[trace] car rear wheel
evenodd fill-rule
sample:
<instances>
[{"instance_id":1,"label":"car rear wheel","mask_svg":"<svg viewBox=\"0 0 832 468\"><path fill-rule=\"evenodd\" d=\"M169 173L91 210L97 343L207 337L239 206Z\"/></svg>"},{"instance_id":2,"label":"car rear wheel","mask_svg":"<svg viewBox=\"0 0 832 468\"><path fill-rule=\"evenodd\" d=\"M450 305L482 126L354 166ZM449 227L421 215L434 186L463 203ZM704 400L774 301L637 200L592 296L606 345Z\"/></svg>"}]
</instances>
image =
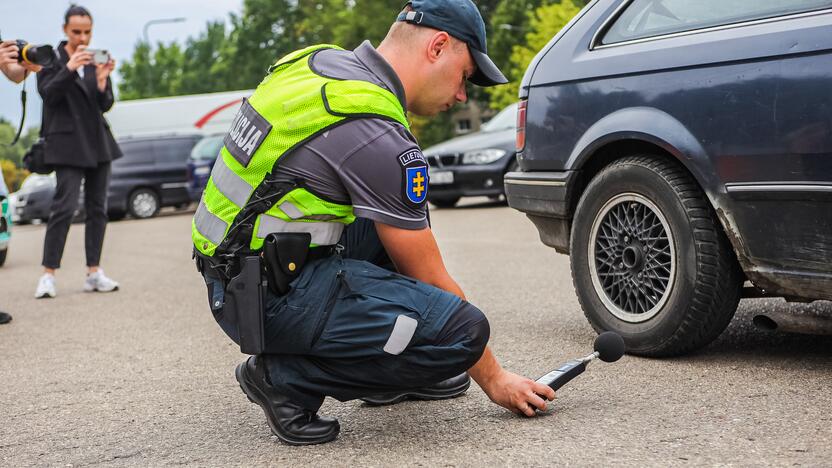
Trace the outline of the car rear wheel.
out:
<instances>
[{"instance_id":1,"label":"car rear wheel","mask_svg":"<svg viewBox=\"0 0 832 468\"><path fill-rule=\"evenodd\" d=\"M128 199L128 210L131 216L135 218L142 219L154 217L158 213L160 206L159 196L152 189L142 188L133 191Z\"/></svg>"},{"instance_id":2,"label":"car rear wheel","mask_svg":"<svg viewBox=\"0 0 832 468\"><path fill-rule=\"evenodd\" d=\"M439 208L453 208L457 204L461 197L451 197L447 198L433 198L428 201L432 204Z\"/></svg>"},{"instance_id":3,"label":"car rear wheel","mask_svg":"<svg viewBox=\"0 0 832 468\"><path fill-rule=\"evenodd\" d=\"M6 260L8 249L6 249L1 251L0 252L0 266L1 268L4 264Z\"/></svg>"},{"instance_id":4,"label":"car rear wheel","mask_svg":"<svg viewBox=\"0 0 832 468\"><path fill-rule=\"evenodd\" d=\"M630 156L615 162L603 170L590 182L577 207L572 229L570 252L573 280L578 297L587 318L596 331L615 331L623 337L629 353L650 356L666 356L683 354L707 345L723 331L733 316L739 301L742 275L729 242L725 236L706 197L693 178L676 163L657 156Z\"/></svg>"}]
</instances>

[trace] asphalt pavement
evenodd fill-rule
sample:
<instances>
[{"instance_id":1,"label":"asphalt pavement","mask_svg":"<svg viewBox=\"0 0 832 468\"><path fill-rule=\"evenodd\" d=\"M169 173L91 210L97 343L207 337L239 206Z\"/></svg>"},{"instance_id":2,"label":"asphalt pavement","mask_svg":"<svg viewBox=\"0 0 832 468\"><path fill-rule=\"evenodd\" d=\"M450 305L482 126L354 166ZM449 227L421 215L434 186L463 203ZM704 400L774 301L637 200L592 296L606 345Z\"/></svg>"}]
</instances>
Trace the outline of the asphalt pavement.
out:
<instances>
[{"instance_id":1,"label":"asphalt pavement","mask_svg":"<svg viewBox=\"0 0 832 468\"><path fill-rule=\"evenodd\" d=\"M232 370L244 357L215 324L208 309L205 287L191 260L190 213L177 212L149 220L127 220L109 224L102 262L107 274L122 283L120 291L109 294L84 294L83 225L73 225L57 280L58 298L38 301L32 298L40 270L44 226L15 226L6 265L0 269L0 309L13 313L14 321L0 329L0 466L508 466L714 466L829 466L832 462L832 338L763 332L752 327L751 318L758 311L791 309L814 313L832 313L832 303L788 304L780 299L744 300L727 332L701 352L681 358L658 360L626 356L615 364L598 363L559 392L547 415L529 419L516 416L491 403L475 384L463 398L439 402L407 402L390 407L368 407L359 402L327 400L320 412L340 419L342 432L333 444L300 448L283 445L270 432L260 408L250 403L238 388ZM542 245L531 222L506 206L477 199L455 209L432 210L433 225L447 265L469 298L489 316L492 332L491 346L505 368L536 378L567 360L590 353L595 334L583 317L573 289L567 258Z\"/></svg>"}]
</instances>

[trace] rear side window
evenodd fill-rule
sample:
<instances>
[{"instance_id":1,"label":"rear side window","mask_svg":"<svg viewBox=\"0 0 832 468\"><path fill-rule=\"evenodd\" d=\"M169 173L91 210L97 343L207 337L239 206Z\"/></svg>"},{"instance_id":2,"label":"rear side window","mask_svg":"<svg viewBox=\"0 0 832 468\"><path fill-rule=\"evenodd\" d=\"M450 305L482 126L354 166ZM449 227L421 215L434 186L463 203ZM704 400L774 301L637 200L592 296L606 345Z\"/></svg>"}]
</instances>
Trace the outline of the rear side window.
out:
<instances>
[{"instance_id":1,"label":"rear side window","mask_svg":"<svg viewBox=\"0 0 832 468\"><path fill-rule=\"evenodd\" d=\"M818 10L832 7L832 0L649 0L633 0L619 16L604 36L602 44L609 44L669 34L738 23Z\"/></svg>"},{"instance_id":2,"label":"rear side window","mask_svg":"<svg viewBox=\"0 0 832 468\"><path fill-rule=\"evenodd\" d=\"M153 146L156 157L156 161L162 163L180 163L185 164L196 141L190 138L184 139L178 138L176 139L166 139L153 142Z\"/></svg>"},{"instance_id":3,"label":"rear side window","mask_svg":"<svg viewBox=\"0 0 832 468\"><path fill-rule=\"evenodd\" d=\"M119 142L119 146L123 153L123 157L113 162L114 166L125 166L151 164L154 162L153 155L153 150L150 141L128 141L126 142Z\"/></svg>"}]
</instances>

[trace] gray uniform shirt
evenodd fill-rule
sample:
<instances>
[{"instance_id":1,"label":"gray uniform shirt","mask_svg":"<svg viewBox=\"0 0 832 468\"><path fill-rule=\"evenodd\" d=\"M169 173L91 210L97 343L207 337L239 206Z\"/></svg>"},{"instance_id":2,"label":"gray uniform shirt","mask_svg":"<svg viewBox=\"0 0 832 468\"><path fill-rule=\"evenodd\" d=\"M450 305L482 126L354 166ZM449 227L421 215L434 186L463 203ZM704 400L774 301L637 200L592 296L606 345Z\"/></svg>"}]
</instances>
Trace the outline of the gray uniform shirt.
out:
<instances>
[{"instance_id":1,"label":"gray uniform shirt","mask_svg":"<svg viewBox=\"0 0 832 468\"><path fill-rule=\"evenodd\" d=\"M325 200L352 205L356 216L405 229L417 230L428 226L426 202L428 185L427 163L412 135L400 123L378 118L358 118L349 120L316 137L286 156L278 166L281 174L303 179L308 190ZM325 50L316 54L311 63L313 70L326 77L368 81L395 93L405 109L405 95L403 87L394 70L369 42L365 42L353 51Z\"/></svg>"}]
</instances>

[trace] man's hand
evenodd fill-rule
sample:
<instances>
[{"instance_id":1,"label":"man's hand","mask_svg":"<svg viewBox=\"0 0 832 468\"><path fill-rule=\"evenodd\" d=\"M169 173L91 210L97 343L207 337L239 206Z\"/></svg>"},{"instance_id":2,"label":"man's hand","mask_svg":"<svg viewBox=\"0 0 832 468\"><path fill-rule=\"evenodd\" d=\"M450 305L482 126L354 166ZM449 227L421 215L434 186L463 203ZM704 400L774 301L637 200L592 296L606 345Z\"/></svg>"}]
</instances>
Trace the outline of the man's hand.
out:
<instances>
[{"instance_id":1,"label":"man's hand","mask_svg":"<svg viewBox=\"0 0 832 468\"><path fill-rule=\"evenodd\" d=\"M535 416L534 407L544 412L547 408L546 400L555 400L555 391L550 387L502 369L500 369L499 373L483 382L478 382L489 397L493 402L517 414L523 414L529 417Z\"/></svg>"},{"instance_id":2,"label":"man's hand","mask_svg":"<svg viewBox=\"0 0 832 468\"><path fill-rule=\"evenodd\" d=\"M12 81L16 83L22 82L26 77L26 72L29 71L36 73L41 71L42 67L37 65L28 64L24 62L18 64L19 49L14 41L3 41L0 45L0 71L8 77Z\"/></svg>"},{"instance_id":3,"label":"man's hand","mask_svg":"<svg viewBox=\"0 0 832 468\"><path fill-rule=\"evenodd\" d=\"M100 64L96 66L96 75L97 83L99 91L103 92L106 90L107 80L111 73L115 67L115 61L111 59L106 64Z\"/></svg>"},{"instance_id":4,"label":"man's hand","mask_svg":"<svg viewBox=\"0 0 832 468\"><path fill-rule=\"evenodd\" d=\"M33 73L37 73L41 71L43 67L40 65L33 64L25 62L21 62L20 65L26 70Z\"/></svg>"},{"instance_id":5,"label":"man's hand","mask_svg":"<svg viewBox=\"0 0 832 468\"><path fill-rule=\"evenodd\" d=\"M84 45L79 45L74 52L70 57L67 64L67 68L72 72L76 72L80 67L85 66L92 62L93 58L93 54L84 50L88 47Z\"/></svg>"},{"instance_id":6,"label":"man's hand","mask_svg":"<svg viewBox=\"0 0 832 468\"><path fill-rule=\"evenodd\" d=\"M17 64L17 60L19 51L17 46L14 41L3 41L0 45L0 67L4 68L9 65Z\"/></svg>"}]
</instances>

